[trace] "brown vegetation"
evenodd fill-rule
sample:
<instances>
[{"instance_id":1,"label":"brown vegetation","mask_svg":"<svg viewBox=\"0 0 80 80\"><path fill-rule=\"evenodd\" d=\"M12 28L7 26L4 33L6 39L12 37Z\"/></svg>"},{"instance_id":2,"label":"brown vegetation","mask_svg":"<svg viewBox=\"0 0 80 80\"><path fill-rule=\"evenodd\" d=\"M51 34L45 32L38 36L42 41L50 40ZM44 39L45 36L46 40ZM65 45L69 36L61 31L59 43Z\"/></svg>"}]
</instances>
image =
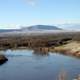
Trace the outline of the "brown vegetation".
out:
<instances>
[{"instance_id":1,"label":"brown vegetation","mask_svg":"<svg viewBox=\"0 0 80 80\"><path fill-rule=\"evenodd\" d=\"M4 55L0 55L0 65L1 65L7 61L8 60Z\"/></svg>"}]
</instances>

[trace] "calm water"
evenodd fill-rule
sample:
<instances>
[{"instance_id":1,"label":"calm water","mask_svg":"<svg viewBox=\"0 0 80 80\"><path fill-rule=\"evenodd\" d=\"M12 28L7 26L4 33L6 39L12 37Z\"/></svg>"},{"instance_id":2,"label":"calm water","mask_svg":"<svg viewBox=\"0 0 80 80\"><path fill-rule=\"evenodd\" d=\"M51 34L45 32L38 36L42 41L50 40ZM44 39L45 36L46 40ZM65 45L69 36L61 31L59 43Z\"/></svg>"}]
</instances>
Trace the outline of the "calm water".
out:
<instances>
[{"instance_id":1,"label":"calm water","mask_svg":"<svg viewBox=\"0 0 80 80\"><path fill-rule=\"evenodd\" d=\"M65 75L69 77L68 78L67 80L71 80L77 76L79 73L80 75L80 59L79 59L72 57L61 55L57 53L58 54L54 53L50 53L45 55L42 54L41 56L39 53L29 50L25 50L26 49L22 50L13 50L1 51L0 53L1 53L5 54L8 59L8 61L4 64L0 66L0 80L58 80L58 77L61 72L64 72L68 75Z\"/></svg>"}]
</instances>

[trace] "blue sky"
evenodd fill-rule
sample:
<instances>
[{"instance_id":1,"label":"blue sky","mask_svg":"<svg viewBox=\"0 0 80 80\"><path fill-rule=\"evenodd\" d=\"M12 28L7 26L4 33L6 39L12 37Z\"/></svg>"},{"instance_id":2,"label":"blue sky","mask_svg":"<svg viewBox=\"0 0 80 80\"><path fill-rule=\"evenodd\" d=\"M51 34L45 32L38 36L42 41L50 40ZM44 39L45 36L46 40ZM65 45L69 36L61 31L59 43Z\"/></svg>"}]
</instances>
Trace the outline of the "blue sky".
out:
<instances>
[{"instance_id":1,"label":"blue sky","mask_svg":"<svg viewBox=\"0 0 80 80\"><path fill-rule=\"evenodd\" d=\"M80 23L80 0L0 0L0 28L19 28L19 26L25 26L41 24L52 25L62 24L71 23Z\"/></svg>"}]
</instances>

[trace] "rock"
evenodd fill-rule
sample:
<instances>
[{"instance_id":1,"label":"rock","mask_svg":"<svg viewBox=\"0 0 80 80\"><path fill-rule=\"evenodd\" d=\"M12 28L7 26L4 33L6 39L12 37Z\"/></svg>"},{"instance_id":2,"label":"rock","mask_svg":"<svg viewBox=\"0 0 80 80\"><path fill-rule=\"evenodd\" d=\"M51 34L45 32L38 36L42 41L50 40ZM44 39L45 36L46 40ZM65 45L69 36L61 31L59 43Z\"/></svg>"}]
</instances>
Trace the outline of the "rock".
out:
<instances>
[{"instance_id":1,"label":"rock","mask_svg":"<svg viewBox=\"0 0 80 80\"><path fill-rule=\"evenodd\" d=\"M80 80L80 73L77 78L78 79L72 79L75 80Z\"/></svg>"},{"instance_id":2,"label":"rock","mask_svg":"<svg viewBox=\"0 0 80 80\"><path fill-rule=\"evenodd\" d=\"M4 55L0 55L0 65L4 64L7 60L8 62L8 60Z\"/></svg>"}]
</instances>

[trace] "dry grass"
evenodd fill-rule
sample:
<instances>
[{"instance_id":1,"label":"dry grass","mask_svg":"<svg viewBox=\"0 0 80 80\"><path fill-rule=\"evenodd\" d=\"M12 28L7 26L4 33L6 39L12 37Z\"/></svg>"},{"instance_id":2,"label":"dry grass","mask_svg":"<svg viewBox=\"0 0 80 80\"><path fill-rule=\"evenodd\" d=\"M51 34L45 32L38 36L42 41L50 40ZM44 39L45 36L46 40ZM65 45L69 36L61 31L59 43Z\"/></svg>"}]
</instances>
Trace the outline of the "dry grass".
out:
<instances>
[{"instance_id":1,"label":"dry grass","mask_svg":"<svg viewBox=\"0 0 80 80\"><path fill-rule=\"evenodd\" d=\"M70 42L67 44L56 47L54 47L54 51L63 53L69 55L73 55L79 57L80 57L80 42L75 41L71 41L73 42Z\"/></svg>"}]
</instances>

